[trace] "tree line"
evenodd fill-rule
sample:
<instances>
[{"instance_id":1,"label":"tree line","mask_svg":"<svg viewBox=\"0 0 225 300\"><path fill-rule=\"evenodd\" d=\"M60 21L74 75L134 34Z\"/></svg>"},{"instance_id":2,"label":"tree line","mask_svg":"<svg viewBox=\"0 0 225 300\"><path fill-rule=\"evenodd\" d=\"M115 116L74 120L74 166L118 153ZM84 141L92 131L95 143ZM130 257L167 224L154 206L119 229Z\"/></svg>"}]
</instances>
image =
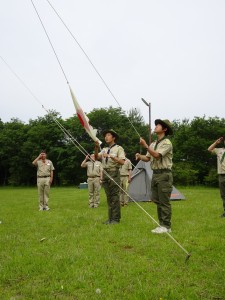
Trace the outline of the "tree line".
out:
<instances>
[{"instance_id":1,"label":"tree line","mask_svg":"<svg viewBox=\"0 0 225 300\"><path fill-rule=\"evenodd\" d=\"M86 171L80 167L85 155L79 148L83 148L90 154L94 148L94 143L82 127L77 116L72 117L64 120L59 113L52 111L43 116L25 123L18 119L13 119L5 123L0 120L0 185L29 186L36 184L36 168L32 166L32 161L36 158L42 149L45 149L49 158L53 163L55 168L54 177L54 185L60 186L71 185L79 185L79 183L86 181ZM216 158L207 152L207 148L219 137L224 135L225 119L200 117L196 117L192 120L173 120L174 135L171 138L174 148L173 171L175 185L204 185L217 186ZM90 120L91 125L98 130L98 136L104 146L103 130L112 128L117 131L120 137L118 142L125 150L127 157L131 160L133 165L136 165L135 156L136 151L145 154L145 150L141 149L139 143L139 135L148 141L149 137L149 125L144 122L143 118L138 109L134 108L129 111L128 115L120 108L106 108L94 109L87 115ZM72 136L76 139L76 143L61 130L54 120L55 120L68 130ZM156 138L153 133L152 140Z\"/></svg>"}]
</instances>

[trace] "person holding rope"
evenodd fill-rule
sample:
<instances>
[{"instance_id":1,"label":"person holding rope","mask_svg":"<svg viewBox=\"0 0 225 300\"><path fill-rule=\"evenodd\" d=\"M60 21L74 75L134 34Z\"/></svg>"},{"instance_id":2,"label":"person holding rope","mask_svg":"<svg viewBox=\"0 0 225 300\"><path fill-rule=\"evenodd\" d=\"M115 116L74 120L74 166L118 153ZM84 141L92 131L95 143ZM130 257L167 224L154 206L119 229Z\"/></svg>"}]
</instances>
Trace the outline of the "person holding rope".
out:
<instances>
[{"instance_id":1,"label":"person holding rope","mask_svg":"<svg viewBox=\"0 0 225 300\"><path fill-rule=\"evenodd\" d=\"M39 156L31 163L37 167L37 182L39 201L39 210L41 211L50 209L48 205L50 187L53 181L53 172L54 168L53 164L50 160L46 159L47 155L45 150L41 150L43 151L39 154Z\"/></svg>"},{"instance_id":2,"label":"person holding rope","mask_svg":"<svg viewBox=\"0 0 225 300\"><path fill-rule=\"evenodd\" d=\"M112 224L118 224L121 218L120 201L120 173L119 171L120 165L124 165L125 157L124 149L120 146L115 143L119 137L117 133L112 129L103 132L104 137L105 141L109 146L104 148L99 153L99 143L95 142L95 160L101 160L103 168L103 179L102 183L106 194L108 207L108 220L103 223L107 225Z\"/></svg>"},{"instance_id":3,"label":"person holding rope","mask_svg":"<svg viewBox=\"0 0 225 300\"><path fill-rule=\"evenodd\" d=\"M221 148L216 148L217 145L223 142L225 146L225 137L220 137L220 138L216 140L213 144L209 146L208 151L215 155L217 155L217 170L218 174L219 186L221 198L223 202L223 207L224 211L222 215L221 214L221 218L225 218L225 147Z\"/></svg>"},{"instance_id":4,"label":"person holding rope","mask_svg":"<svg viewBox=\"0 0 225 300\"><path fill-rule=\"evenodd\" d=\"M152 143L149 147L146 142L143 138L140 138L140 143L147 151L147 155L142 155L136 152L136 160L141 160L146 162L150 161L150 164L153 171L152 181L151 182L152 200L157 206L157 211L159 223L160 227L156 227L156 228L152 230L152 233L160 234L162 233L171 232L171 209L170 198L172 190L173 180L172 172L171 171L172 165L173 149L171 141L166 137L173 134L172 125L168 120L155 119L155 124L156 126L154 131L157 136L157 140Z\"/></svg>"},{"instance_id":5,"label":"person holding rope","mask_svg":"<svg viewBox=\"0 0 225 300\"><path fill-rule=\"evenodd\" d=\"M92 208L96 208L99 206L100 200L100 192L103 175L102 165L100 161L96 160L95 161L95 156L96 155L92 154L91 155L87 155L81 165L82 168L87 168L87 174L88 178L87 180L88 184L89 198L89 207Z\"/></svg>"}]
</instances>

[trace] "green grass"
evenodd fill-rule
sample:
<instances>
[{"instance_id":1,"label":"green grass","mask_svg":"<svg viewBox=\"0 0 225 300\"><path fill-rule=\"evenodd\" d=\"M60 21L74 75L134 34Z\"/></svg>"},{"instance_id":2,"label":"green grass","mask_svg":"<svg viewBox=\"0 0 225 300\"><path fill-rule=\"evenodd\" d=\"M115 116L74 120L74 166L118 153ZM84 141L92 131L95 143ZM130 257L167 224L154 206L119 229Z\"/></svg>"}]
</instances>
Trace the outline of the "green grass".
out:
<instances>
[{"instance_id":1,"label":"green grass","mask_svg":"<svg viewBox=\"0 0 225 300\"><path fill-rule=\"evenodd\" d=\"M101 190L101 203L98 209L88 209L87 191L73 188L52 188L50 196L50 211L38 212L37 188L0 188L0 261L0 299L6 300L29 299L68 299L81 300L85 299L124 300L174 300L225 299L225 220L219 217L222 212L222 202L220 198L218 189L204 188L178 188L186 197L186 201L173 201L172 232L173 237L192 255L188 263L184 263L186 255L167 235L154 235L149 231L155 227L154 223L134 202L122 210L121 224L108 226L101 223L107 219L107 208L105 194ZM142 207L156 219L156 206L152 203L141 203ZM101 294L96 293L97 288L101 289Z\"/></svg>"}]
</instances>

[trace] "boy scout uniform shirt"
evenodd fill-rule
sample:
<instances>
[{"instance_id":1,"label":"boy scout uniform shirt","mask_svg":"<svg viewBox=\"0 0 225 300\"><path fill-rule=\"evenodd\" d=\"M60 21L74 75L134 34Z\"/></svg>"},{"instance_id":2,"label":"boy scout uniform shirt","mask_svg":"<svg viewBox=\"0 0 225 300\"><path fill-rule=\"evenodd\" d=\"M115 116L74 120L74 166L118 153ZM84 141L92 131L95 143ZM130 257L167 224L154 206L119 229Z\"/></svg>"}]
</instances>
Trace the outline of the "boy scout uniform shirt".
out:
<instances>
[{"instance_id":1,"label":"boy scout uniform shirt","mask_svg":"<svg viewBox=\"0 0 225 300\"><path fill-rule=\"evenodd\" d=\"M100 177L102 168L102 165L100 161L94 161L96 162L89 161L85 163L84 166L87 167L87 176L90 177Z\"/></svg>"},{"instance_id":2,"label":"boy scout uniform shirt","mask_svg":"<svg viewBox=\"0 0 225 300\"><path fill-rule=\"evenodd\" d=\"M129 176L129 170L132 170L132 165L130 160L128 159L126 159L124 164L120 167L120 175L123 176Z\"/></svg>"},{"instance_id":3,"label":"boy scout uniform shirt","mask_svg":"<svg viewBox=\"0 0 225 300\"><path fill-rule=\"evenodd\" d=\"M113 169L118 168L119 170L120 165L115 161L109 157L104 159L103 154L108 153L108 154L118 158L119 159L124 159L125 161L125 156L124 149L120 146L116 144L114 144L114 145L110 147L106 147L102 149L102 150L99 154L102 160L102 163L103 169Z\"/></svg>"},{"instance_id":4,"label":"boy scout uniform shirt","mask_svg":"<svg viewBox=\"0 0 225 300\"><path fill-rule=\"evenodd\" d=\"M217 155L217 168L218 174L225 174L225 156L224 158L225 154L224 155L225 151L225 148L214 148L212 152L212 153Z\"/></svg>"},{"instance_id":5,"label":"boy scout uniform shirt","mask_svg":"<svg viewBox=\"0 0 225 300\"><path fill-rule=\"evenodd\" d=\"M38 160L37 163L37 177L49 176L50 178L51 174L51 171L55 170L54 169L53 163L49 160L46 160L44 163L42 160Z\"/></svg>"},{"instance_id":6,"label":"boy scout uniform shirt","mask_svg":"<svg viewBox=\"0 0 225 300\"><path fill-rule=\"evenodd\" d=\"M150 163L152 170L164 169L168 169L170 170L172 169L172 165L173 149L172 144L170 140L166 138L162 139L157 145L157 141L153 142L150 146L150 148L156 151L161 154L161 158L159 159L154 158L148 151L146 155L148 157L150 157Z\"/></svg>"}]
</instances>

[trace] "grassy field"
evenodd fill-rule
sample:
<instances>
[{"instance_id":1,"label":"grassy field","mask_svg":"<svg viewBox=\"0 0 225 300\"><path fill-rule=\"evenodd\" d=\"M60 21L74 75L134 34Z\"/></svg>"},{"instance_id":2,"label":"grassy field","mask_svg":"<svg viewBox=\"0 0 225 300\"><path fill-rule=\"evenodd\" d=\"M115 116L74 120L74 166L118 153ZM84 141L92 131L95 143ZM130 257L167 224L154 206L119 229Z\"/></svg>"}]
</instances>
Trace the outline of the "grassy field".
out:
<instances>
[{"instance_id":1,"label":"grassy field","mask_svg":"<svg viewBox=\"0 0 225 300\"><path fill-rule=\"evenodd\" d=\"M207 299L218 300L225 299L225 219L221 219L222 207L218 189L204 188L178 188L186 197L185 201L172 201L173 216L172 235L186 250L192 254L189 261L185 263L186 254L166 235L155 235L150 232L155 226L154 222L134 203L122 209L122 219L120 225L105 225L101 223L107 219L107 208L105 195L102 189L100 207L96 209L88 208L87 191L73 188L52 188L50 198L50 211L38 211L37 188L0 188L0 299L6 300L29 299L68 299L81 300L85 299L124 300L192 300ZM156 206L152 203L141 203L142 207L156 219Z\"/></svg>"}]
</instances>

